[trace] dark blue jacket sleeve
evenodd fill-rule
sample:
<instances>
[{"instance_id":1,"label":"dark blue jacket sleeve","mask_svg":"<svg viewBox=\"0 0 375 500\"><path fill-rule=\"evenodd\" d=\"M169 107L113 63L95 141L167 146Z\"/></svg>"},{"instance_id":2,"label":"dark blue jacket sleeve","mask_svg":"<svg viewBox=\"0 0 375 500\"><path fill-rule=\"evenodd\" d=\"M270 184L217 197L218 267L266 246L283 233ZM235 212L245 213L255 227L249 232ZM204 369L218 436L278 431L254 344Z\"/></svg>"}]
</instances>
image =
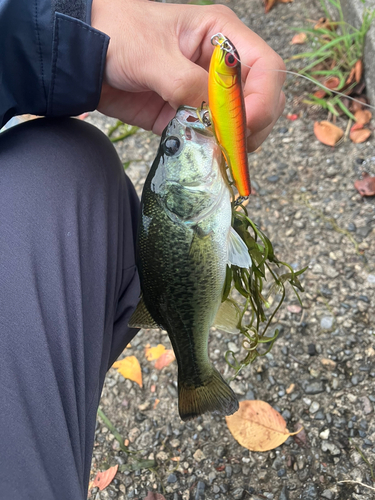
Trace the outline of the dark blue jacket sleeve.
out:
<instances>
[{"instance_id":1,"label":"dark blue jacket sleeve","mask_svg":"<svg viewBox=\"0 0 375 500\"><path fill-rule=\"evenodd\" d=\"M95 109L99 101L106 55L109 41L108 36L90 26L91 8L91 0L0 0L0 129L12 116L27 113L45 116L54 116L75 115Z\"/></svg>"}]
</instances>

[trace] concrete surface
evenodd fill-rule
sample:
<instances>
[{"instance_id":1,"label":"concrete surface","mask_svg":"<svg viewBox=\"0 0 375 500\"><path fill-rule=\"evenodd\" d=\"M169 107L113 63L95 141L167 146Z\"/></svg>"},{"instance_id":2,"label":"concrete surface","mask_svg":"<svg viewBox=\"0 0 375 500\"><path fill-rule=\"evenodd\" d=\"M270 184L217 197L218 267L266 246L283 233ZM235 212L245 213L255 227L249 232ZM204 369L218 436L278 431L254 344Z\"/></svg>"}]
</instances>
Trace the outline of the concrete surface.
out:
<instances>
[{"instance_id":1,"label":"concrete surface","mask_svg":"<svg viewBox=\"0 0 375 500\"><path fill-rule=\"evenodd\" d=\"M371 104L375 106L375 19L367 35L365 49L364 61L365 71L365 77L367 90L367 94ZM345 20L350 24L357 28L361 27L364 8L375 9L375 0L366 0L364 5L361 0L341 0L341 4L343 9ZM327 6L331 12L331 14L336 19L337 15L337 11L331 8L328 0L325 0Z\"/></svg>"}]
</instances>

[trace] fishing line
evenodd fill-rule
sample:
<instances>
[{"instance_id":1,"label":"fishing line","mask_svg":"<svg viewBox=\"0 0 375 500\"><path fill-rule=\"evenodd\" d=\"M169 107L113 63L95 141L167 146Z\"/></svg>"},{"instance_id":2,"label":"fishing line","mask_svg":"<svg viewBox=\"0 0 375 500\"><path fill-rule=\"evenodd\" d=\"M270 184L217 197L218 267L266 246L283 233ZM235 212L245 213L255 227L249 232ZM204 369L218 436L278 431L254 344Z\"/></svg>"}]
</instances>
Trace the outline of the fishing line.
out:
<instances>
[{"instance_id":1,"label":"fishing line","mask_svg":"<svg viewBox=\"0 0 375 500\"><path fill-rule=\"evenodd\" d=\"M294 71L270 68L263 68L262 71L282 72L291 75L302 78L316 85L327 92L328 94L331 93L344 97L354 102L358 103L362 106L375 110L375 106L370 104L364 103L358 99L352 97L345 94L341 92L330 89L323 84L305 75L295 72ZM211 41L212 45L218 45L224 50L229 53L231 53L240 64L250 69L251 71L252 67L242 62L235 52L233 48L226 37L220 33L212 36ZM220 37L224 39L223 43L220 41Z\"/></svg>"}]
</instances>

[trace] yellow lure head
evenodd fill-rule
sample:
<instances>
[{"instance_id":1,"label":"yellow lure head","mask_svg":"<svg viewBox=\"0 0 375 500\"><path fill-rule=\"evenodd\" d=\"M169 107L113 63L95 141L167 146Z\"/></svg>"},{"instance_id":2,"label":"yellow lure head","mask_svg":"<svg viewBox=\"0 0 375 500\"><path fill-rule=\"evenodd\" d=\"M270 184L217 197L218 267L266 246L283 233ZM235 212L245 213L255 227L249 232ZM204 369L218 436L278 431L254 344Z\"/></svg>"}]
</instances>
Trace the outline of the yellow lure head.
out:
<instances>
[{"instance_id":1,"label":"yellow lure head","mask_svg":"<svg viewBox=\"0 0 375 500\"><path fill-rule=\"evenodd\" d=\"M236 84L240 78L241 65L238 52L230 40L220 33L218 33L211 38L211 42L215 47L211 60L210 69L214 74L215 80L221 85L226 88L229 88Z\"/></svg>"}]
</instances>

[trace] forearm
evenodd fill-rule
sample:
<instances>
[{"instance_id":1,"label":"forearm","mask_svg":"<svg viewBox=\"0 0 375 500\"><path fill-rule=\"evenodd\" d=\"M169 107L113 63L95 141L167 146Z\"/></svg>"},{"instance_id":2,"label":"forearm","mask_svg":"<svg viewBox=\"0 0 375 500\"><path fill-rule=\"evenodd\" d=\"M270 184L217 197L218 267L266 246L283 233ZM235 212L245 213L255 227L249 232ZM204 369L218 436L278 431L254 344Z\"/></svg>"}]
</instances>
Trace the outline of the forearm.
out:
<instances>
[{"instance_id":1,"label":"forearm","mask_svg":"<svg viewBox=\"0 0 375 500\"><path fill-rule=\"evenodd\" d=\"M91 1L60 0L39 0L32 2L25 0L0 0L0 44L3 48L0 64L0 126L4 125L12 116L25 113L50 116L76 115L84 111L95 109L99 101L105 60L109 38L90 26L91 16Z\"/></svg>"}]
</instances>

